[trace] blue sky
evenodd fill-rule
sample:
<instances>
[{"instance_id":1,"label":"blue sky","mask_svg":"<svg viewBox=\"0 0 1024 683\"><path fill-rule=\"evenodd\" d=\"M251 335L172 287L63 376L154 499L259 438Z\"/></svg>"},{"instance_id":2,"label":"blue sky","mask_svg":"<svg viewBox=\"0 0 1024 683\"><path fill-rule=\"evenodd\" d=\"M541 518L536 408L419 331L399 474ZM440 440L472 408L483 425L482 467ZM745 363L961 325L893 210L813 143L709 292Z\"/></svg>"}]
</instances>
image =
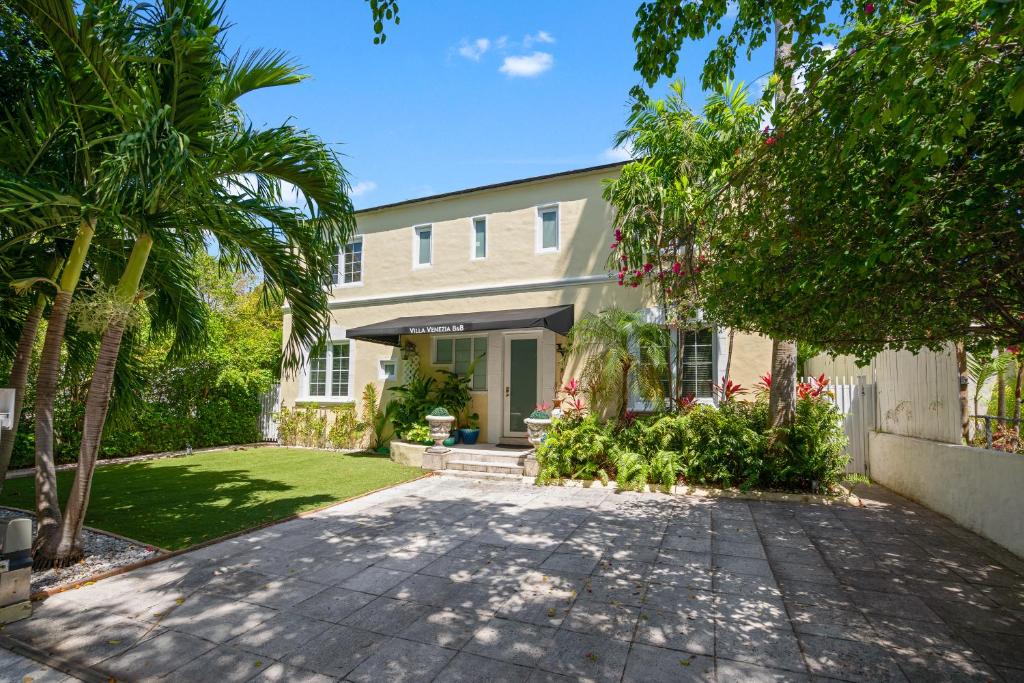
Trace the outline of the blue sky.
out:
<instances>
[{"instance_id":1,"label":"blue sky","mask_svg":"<svg viewBox=\"0 0 1024 683\"><path fill-rule=\"evenodd\" d=\"M373 46L370 10L364 0L227 0L227 14L232 25L226 36L229 49L279 48L288 51L312 77L300 85L249 95L242 103L256 125L275 124L291 119L337 147L352 178L356 206L360 208L457 189L604 163L618 158L611 141L628 113L628 89L640 81L632 68L635 58L631 34L638 0L577 0L498 2L458 0L406 0L400 1L402 24L388 29L388 39L383 46ZM687 84L687 100L700 107L699 72L715 35L684 47L677 76ZM737 77L751 83L771 69L771 52L768 46L738 68Z\"/></svg>"}]
</instances>

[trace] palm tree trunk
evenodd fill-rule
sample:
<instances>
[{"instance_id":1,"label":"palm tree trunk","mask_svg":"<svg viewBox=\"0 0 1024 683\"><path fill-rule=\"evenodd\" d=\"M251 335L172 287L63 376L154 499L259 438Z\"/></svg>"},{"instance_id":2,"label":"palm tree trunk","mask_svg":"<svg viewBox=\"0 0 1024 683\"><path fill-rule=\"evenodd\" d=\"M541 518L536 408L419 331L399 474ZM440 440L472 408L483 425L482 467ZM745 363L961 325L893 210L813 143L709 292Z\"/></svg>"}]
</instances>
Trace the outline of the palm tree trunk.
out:
<instances>
[{"instance_id":1,"label":"palm tree trunk","mask_svg":"<svg viewBox=\"0 0 1024 683\"><path fill-rule=\"evenodd\" d=\"M34 568L38 570L47 568L68 566L82 560L81 532L90 495L92 477L95 469L103 429L109 406L110 394L125 323L122 317L108 325L101 339L97 360L87 396L78 466L62 520L59 532L49 536L45 545L37 550L34 559Z\"/></svg>"},{"instance_id":2,"label":"palm tree trunk","mask_svg":"<svg viewBox=\"0 0 1024 683\"><path fill-rule=\"evenodd\" d=\"M624 418L628 409L629 385L629 377L630 365L624 362L622 367L621 388L621 392L618 416L621 421Z\"/></svg>"},{"instance_id":3,"label":"palm tree trunk","mask_svg":"<svg viewBox=\"0 0 1024 683\"><path fill-rule=\"evenodd\" d=\"M10 463L23 405L24 393L27 384L32 352L46 300L43 295L39 295L27 315L21 331L9 378L8 386L15 390L15 399L11 417L12 425L10 430L0 430L0 490L1 492Z\"/></svg>"},{"instance_id":4,"label":"palm tree trunk","mask_svg":"<svg viewBox=\"0 0 1024 683\"><path fill-rule=\"evenodd\" d=\"M789 428L793 423L795 418L796 386L797 381L796 370L797 346L795 342L787 341L773 340L771 372L771 389L769 399L769 412L772 428Z\"/></svg>"},{"instance_id":5,"label":"palm tree trunk","mask_svg":"<svg viewBox=\"0 0 1024 683\"><path fill-rule=\"evenodd\" d=\"M726 363L722 380L723 385L727 383L730 379L731 368L734 346L735 332L735 328L730 328L728 342L728 349Z\"/></svg>"},{"instance_id":6,"label":"palm tree trunk","mask_svg":"<svg viewBox=\"0 0 1024 683\"><path fill-rule=\"evenodd\" d=\"M797 345L795 341L773 340L771 371L772 380L769 397L769 409L770 423L773 428L789 428L795 419L797 372ZM783 22L777 19L774 23L775 36L774 63L775 72L792 66L792 35L794 27L792 22ZM781 78L776 95L776 105L779 109L784 103L788 93Z\"/></svg>"},{"instance_id":7,"label":"palm tree trunk","mask_svg":"<svg viewBox=\"0 0 1024 683\"><path fill-rule=\"evenodd\" d=\"M141 280L153 243L151 236L141 235L136 241L115 293L120 308L104 331L86 402L82 436L78 465L59 533L51 535L37 551L33 562L36 569L66 566L82 559L81 535L91 490L91 483L95 469L109 406L115 370L128 314L137 297Z\"/></svg>"},{"instance_id":8,"label":"palm tree trunk","mask_svg":"<svg viewBox=\"0 0 1024 683\"><path fill-rule=\"evenodd\" d=\"M60 371L60 355L70 306L95 230L95 220L82 219L77 235L63 270L51 310L41 355L36 383L35 420L35 479L37 530L34 549L42 547L48 538L58 530L61 520L58 496L53 443L53 411Z\"/></svg>"}]
</instances>

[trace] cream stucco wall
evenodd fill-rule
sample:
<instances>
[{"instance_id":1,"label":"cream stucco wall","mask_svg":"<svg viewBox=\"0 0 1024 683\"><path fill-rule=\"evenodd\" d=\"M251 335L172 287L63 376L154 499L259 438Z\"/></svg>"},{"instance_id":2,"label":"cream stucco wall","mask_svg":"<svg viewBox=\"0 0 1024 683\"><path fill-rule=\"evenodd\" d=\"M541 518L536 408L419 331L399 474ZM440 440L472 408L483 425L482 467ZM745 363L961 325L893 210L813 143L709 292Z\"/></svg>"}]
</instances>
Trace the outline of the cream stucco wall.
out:
<instances>
[{"instance_id":1,"label":"cream stucco wall","mask_svg":"<svg viewBox=\"0 0 1024 683\"><path fill-rule=\"evenodd\" d=\"M621 288L608 273L606 262L612 230L612 212L601 196L603 179L616 176L618 166L362 212L356 217L363 244L362 283L332 288L332 339L341 339L348 329L405 316L437 315L573 304L576 319L611 306L635 310L648 306L641 289ZM473 410L481 416L482 440L492 442L500 439L503 408L502 331L488 335L488 393L474 396ZM352 393L356 403L366 382L385 389L397 382L384 383L379 376L379 361L401 359L400 349L356 340L351 343ZM730 370L734 380L750 387L769 369L770 341L759 336L737 333ZM552 401L558 388L579 371L578 362L567 361L554 350L563 340L546 331L542 339L542 401ZM560 249L556 252L538 253L538 206L559 206ZM431 224L433 233L433 258L430 267L414 267L415 227ZM282 405L290 406L303 401L304 372L284 376L282 383ZM487 218L487 256L482 260L471 259L474 217ZM416 339L420 369L431 373L429 338ZM727 333L719 332L715 355L718 373L724 371ZM284 312L284 339L290 334L290 316ZM333 401L317 398L316 403L329 406Z\"/></svg>"},{"instance_id":2,"label":"cream stucco wall","mask_svg":"<svg viewBox=\"0 0 1024 683\"><path fill-rule=\"evenodd\" d=\"M1020 493L1024 486L1024 458L1018 455L878 432L870 434L870 472L873 480L952 519L958 523L1024 557L1024 497Z\"/></svg>"}]
</instances>

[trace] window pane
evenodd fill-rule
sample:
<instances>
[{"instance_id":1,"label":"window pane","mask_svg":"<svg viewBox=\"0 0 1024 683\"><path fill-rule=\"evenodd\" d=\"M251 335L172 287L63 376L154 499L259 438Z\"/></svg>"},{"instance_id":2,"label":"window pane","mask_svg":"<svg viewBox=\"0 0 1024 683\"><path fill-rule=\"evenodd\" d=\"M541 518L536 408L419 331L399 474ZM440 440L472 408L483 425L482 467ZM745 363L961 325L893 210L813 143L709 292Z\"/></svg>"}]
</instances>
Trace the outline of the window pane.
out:
<instances>
[{"instance_id":1,"label":"window pane","mask_svg":"<svg viewBox=\"0 0 1024 683\"><path fill-rule=\"evenodd\" d=\"M350 244L345 247L344 256L344 283L361 282L362 248L362 242L358 241Z\"/></svg>"},{"instance_id":2,"label":"window pane","mask_svg":"<svg viewBox=\"0 0 1024 683\"><path fill-rule=\"evenodd\" d=\"M474 258L484 258L486 255L486 223L485 219L476 219L474 222Z\"/></svg>"},{"instance_id":3,"label":"window pane","mask_svg":"<svg viewBox=\"0 0 1024 683\"><path fill-rule=\"evenodd\" d=\"M332 371L331 396L349 396L349 343L333 344L332 355Z\"/></svg>"},{"instance_id":4,"label":"window pane","mask_svg":"<svg viewBox=\"0 0 1024 683\"><path fill-rule=\"evenodd\" d=\"M487 374L487 362L486 358L487 352L487 337L478 337L474 339L474 354L475 362L472 389L478 391L486 390L487 386L486 382Z\"/></svg>"},{"instance_id":5,"label":"window pane","mask_svg":"<svg viewBox=\"0 0 1024 683\"><path fill-rule=\"evenodd\" d=\"M452 340L450 339L437 339L435 347L435 356L434 363L440 365L447 365L451 364L453 359Z\"/></svg>"},{"instance_id":6,"label":"window pane","mask_svg":"<svg viewBox=\"0 0 1024 683\"><path fill-rule=\"evenodd\" d=\"M322 396L326 395L327 359L326 349L316 352L311 352L309 359L309 370L308 374L309 384L309 396Z\"/></svg>"},{"instance_id":7,"label":"window pane","mask_svg":"<svg viewBox=\"0 0 1024 683\"><path fill-rule=\"evenodd\" d=\"M467 373L472 357L472 338L458 338L454 340L454 372L461 375Z\"/></svg>"},{"instance_id":8,"label":"window pane","mask_svg":"<svg viewBox=\"0 0 1024 683\"><path fill-rule=\"evenodd\" d=\"M713 348L712 344L713 334L709 328L695 331L684 332L684 345L682 386L684 395L692 394L698 398L712 398L713 372Z\"/></svg>"},{"instance_id":9,"label":"window pane","mask_svg":"<svg viewBox=\"0 0 1024 683\"><path fill-rule=\"evenodd\" d=\"M430 264L431 260L431 229L421 229L418 233L418 263L422 265Z\"/></svg>"},{"instance_id":10,"label":"window pane","mask_svg":"<svg viewBox=\"0 0 1024 683\"><path fill-rule=\"evenodd\" d=\"M541 215L542 219L542 248L549 249L558 247L558 237L557 210L553 209L543 210Z\"/></svg>"},{"instance_id":11,"label":"window pane","mask_svg":"<svg viewBox=\"0 0 1024 683\"><path fill-rule=\"evenodd\" d=\"M397 363L394 361L380 361L381 371L381 375L386 379L395 379L397 374Z\"/></svg>"}]
</instances>

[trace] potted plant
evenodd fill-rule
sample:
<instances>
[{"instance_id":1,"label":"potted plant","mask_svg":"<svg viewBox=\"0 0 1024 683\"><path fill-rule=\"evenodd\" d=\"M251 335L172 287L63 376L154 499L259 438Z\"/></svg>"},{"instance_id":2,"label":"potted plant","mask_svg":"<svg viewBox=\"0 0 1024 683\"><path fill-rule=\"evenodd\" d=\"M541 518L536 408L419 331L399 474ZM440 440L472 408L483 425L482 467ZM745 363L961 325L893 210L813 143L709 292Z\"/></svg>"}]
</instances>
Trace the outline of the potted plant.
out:
<instances>
[{"instance_id":1,"label":"potted plant","mask_svg":"<svg viewBox=\"0 0 1024 683\"><path fill-rule=\"evenodd\" d=\"M531 413L529 417L524 419L528 433L528 440L532 445L537 446L543 442L546 436L546 433L551 424L551 416L548 410L547 404L539 404L536 410Z\"/></svg>"},{"instance_id":2,"label":"potted plant","mask_svg":"<svg viewBox=\"0 0 1024 683\"><path fill-rule=\"evenodd\" d=\"M452 439L451 435L452 429L455 419L444 407L437 407L425 417L430 429L430 437L435 441L434 446L427 450L436 453L441 453L449 451L445 447L449 439Z\"/></svg>"},{"instance_id":3,"label":"potted plant","mask_svg":"<svg viewBox=\"0 0 1024 683\"><path fill-rule=\"evenodd\" d=\"M458 429L459 436L463 444L471 445L476 444L478 440L480 431L479 426L479 415L475 412L466 417L465 421L463 422L466 426Z\"/></svg>"}]
</instances>

